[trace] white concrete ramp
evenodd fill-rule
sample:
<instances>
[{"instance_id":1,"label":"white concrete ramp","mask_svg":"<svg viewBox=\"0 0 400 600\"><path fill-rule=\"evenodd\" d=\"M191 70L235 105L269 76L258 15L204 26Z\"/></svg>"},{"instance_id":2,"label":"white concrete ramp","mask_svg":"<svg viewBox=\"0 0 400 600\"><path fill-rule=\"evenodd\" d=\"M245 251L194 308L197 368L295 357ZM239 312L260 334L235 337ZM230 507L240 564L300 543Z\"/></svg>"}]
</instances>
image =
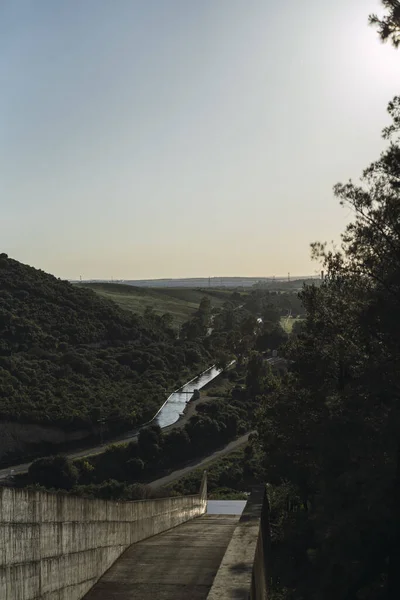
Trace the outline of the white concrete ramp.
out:
<instances>
[{"instance_id":1,"label":"white concrete ramp","mask_svg":"<svg viewBox=\"0 0 400 600\"><path fill-rule=\"evenodd\" d=\"M85 600L206 600L214 579L240 516L226 515L206 515L191 520L165 532L132 545L114 564L85 597Z\"/></svg>"}]
</instances>

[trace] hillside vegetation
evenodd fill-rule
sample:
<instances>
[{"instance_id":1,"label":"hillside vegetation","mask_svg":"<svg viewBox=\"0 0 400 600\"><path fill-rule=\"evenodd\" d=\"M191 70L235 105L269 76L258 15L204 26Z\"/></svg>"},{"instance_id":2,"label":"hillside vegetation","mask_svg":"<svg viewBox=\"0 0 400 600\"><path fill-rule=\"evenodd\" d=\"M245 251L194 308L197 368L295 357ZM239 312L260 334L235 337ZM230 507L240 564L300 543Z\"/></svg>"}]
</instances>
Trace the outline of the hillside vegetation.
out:
<instances>
[{"instance_id":1,"label":"hillside vegetation","mask_svg":"<svg viewBox=\"0 0 400 600\"><path fill-rule=\"evenodd\" d=\"M150 418L180 378L193 373L210 362L210 357L204 348L195 341L177 340L168 317L160 317L151 312L144 317L122 310L113 303L88 289L74 285L11 259L3 253L0 257L0 418L23 422L53 424L64 426L94 425L105 418L109 430L115 431L132 427Z\"/></svg>"},{"instance_id":2,"label":"hillside vegetation","mask_svg":"<svg viewBox=\"0 0 400 600\"><path fill-rule=\"evenodd\" d=\"M157 425L142 428L139 433L138 440L110 445L105 452L74 461L69 459L63 462L59 456L41 458L33 462L27 475L19 478L18 485L37 484L50 489L69 489L75 493L106 498L123 499L134 499L130 486L156 480L181 466L186 466L190 461L207 455L255 427L256 423L255 407L252 396L252 389L255 383L247 380L245 367L236 366L219 377L219 383L212 382L208 389L214 396L212 401L201 402L196 405L193 415L180 427L169 431L163 430ZM230 494L240 492L247 489L241 487L244 473L238 474L238 467L231 477L233 490L224 490ZM264 369L255 375L255 380L269 372L264 362ZM220 485L215 487L230 487L221 479ZM252 477L247 472L246 480L248 485ZM235 480L237 488L233 486Z\"/></svg>"},{"instance_id":3,"label":"hillside vegetation","mask_svg":"<svg viewBox=\"0 0 400 600\"><path fill-rule=\"evenodd\" d=\"M209 499L225 499L229 500L246 499L253 486L264 483L263 474L260 473L259 462L259 457L255 452L254 445L250 443L244 447L214 461L207 465L207 490ZM199 488L204 471L204 468L198 468L167 487L165 491L170 494L185 495L194 494Z\"/></svg>"},{"instance_id":4,"label":"hillside vegetation","mask_svg":"<svg viewBox=\"0 0 400 600\"><path fill-rule=\"evenodd\" d=\"M104 298L112 300L122 308L142 315L151 308L158 316L168 312L172 317L174 326L179 326L192 317L198 308L200 301L204 296L209 297L212 308L220 308L229 296L229 292L213 290L208 291L188 288L149 288L137 287L125 284L92 282L77 284L78 288L90 288Z\"/></svg>"}]
</instances>

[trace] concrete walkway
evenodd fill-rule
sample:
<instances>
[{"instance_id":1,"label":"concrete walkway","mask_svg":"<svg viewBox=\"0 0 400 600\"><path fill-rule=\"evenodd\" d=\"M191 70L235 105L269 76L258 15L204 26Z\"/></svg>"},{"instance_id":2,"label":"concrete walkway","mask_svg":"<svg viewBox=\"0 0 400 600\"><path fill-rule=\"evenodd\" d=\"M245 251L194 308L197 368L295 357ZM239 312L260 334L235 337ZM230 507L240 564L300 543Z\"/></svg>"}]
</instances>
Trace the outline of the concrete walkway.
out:
<instances>
[{"instance_id":1,"label":"concrete walkway","mask_svg":"<svg viewBox=\"0 0 400 600\"><path fill-rule=\"evenodd\" d=\"M235 527L239 520L239 516L223 515L206 515L182 524L168 531L132 545L114 564L84 598L86 600L205 600L211 587L218 569L231 538Z\"/></svg>"}]
</instances>

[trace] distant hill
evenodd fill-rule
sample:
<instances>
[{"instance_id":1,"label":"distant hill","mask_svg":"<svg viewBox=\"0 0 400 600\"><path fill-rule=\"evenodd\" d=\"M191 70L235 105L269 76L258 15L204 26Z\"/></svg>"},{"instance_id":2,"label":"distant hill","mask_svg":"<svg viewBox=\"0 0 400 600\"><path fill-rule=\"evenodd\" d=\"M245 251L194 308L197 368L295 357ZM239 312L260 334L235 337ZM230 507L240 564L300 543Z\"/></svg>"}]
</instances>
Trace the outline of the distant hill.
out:
<instances>
[{"instance_id":1,"label":"distant hill","mask_svg":"<svg viewBox=\"0 0 400 600\"><path fill-rule=\"evenodd\" d=\"M85 284L120 284L132 286L139 288L157 289L186 288L197 289L210 292L221 289L238 290L245 290L254 287L265 286L270 290L302 287L303 282L319 280L319 277L313 276L309 276L290 278L290 280L286 277L222 277L200 278L167 279L129 280L124 280L112 282L104 280L95 280L82 282Z\"/></svg>"},{"instance_id":2,"label":"distant hill","mask_svg":"<svg viewBox=\"0 0 400 600\"><path fill-rule=\"evenodd\" d=\"M225 277L195 278L167 279L141 280L134 280L124 281L124 283L141 287L176 287L205 288L210 287L211 289L220 288L229 288L234 289L240 287L251 287L256 283L261 280L265 281L274 280L274 278L265 278L243 277L237 276L239 277Z\"/></svg>"},{"instance_id":3,"label":"distant hill","mask_svg":"<svg viewBox=\"0 0 400 600\"><path fill-rule=\"evenodd\" d=\"M309 285L311 284L318 287L322 280L318 277L310 277L308 278L302 278L298 279L265 281L260 280L252 288L264 289L269 291L280 292L297 292L301 290L304 285Z\"/></svg>"},{"instance_id":4,"label":"distant hill","mask_svg":"<svg viewBox=\"0 0 400 600\"><path fill-rule=\"evenodd\" d=\"M187 288L149 288L117 283L96 282L90 283L82 282L76 286L90 288L105 298L112 300L122 308L143 315L148 308L152 309L159 315L169 313L173 318L175 327L191 318L197 309L202 298L208 295L212 306L216 308L221 307L231 294L226 290L203 290Z\"/></svg>"},{"instance_id":5,"label":"distant hill","mask_svg":"<svg viewBox=\"0 0 400 600\"><path fill-rule=\"evenodd\" d=\"M179 379L202 368L211 359L197 343L176 340L175 335L163 319L154 314L143 317L120 309L116 304L85 288L59 279L9 258L4 254L0 254L0 420L57 425L66 428L98 426L99 420L105 420L108 429L116 431L133 426L150 418L164 399L169 390L174 389Z\"/></svg>"}]
</instances>

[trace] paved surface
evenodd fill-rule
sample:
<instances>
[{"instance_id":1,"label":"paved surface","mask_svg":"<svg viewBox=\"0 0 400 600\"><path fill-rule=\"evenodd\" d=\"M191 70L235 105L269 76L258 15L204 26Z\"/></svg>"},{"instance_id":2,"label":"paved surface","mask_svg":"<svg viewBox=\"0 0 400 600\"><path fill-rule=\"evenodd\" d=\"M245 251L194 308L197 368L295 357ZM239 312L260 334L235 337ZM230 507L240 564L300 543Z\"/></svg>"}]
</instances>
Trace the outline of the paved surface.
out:
<instances>
[{"instance_id":1,"label":"paved surface","mask_svg":"<svg viewBox=\"0 0 400 600\"><path fill-rule=\"evenodd\" d=\"M87 457L96 455L106 451L110 444L121 445L137 440L139 435L137 431L132 433L126 433L118 438L108 439L105 443L81 450L64 452L65 455L72 459ZM162 429L165 435L174 429L180 429L184 427L196 410L198 405L206 403L215 400L215 398L202 396L200 399L190 401L187 405L178 421ZM11 475L27 472L31 462L15 465L0 469L0 480L5 479Z\"/></svg>"},{"instance_id":2,"label":"paved surface","mask_svg":"<svg viewBox=\"0 0 400 600\"><path fill-rule=\"evenodd\" d=\"M265 486L256 486L253 490L230 541L208 596L208 600L248 600L252 582L253 567L257 585L253 598L267 598L265 583L265 555L258 544L264 496ZM262 540L260 545L264 548Z\"/></svg>"},{"instance_id":3,"label":"paved surface","mask_svg":"<svg viewBox=\"0 0 400 600\"><path fill-rule=\"evenodd\" d=\"M80 458L96 455L104 452L111 443L116 445L125 444L138 439L138 431L127 433L117 438L109 439L105 443L96 445L92 447L77 451L66 452L62 453L74 460ZM165 433L169 433L172 429L183 427L193 414L195 408L198 404L212 400L212 398L208 399L202 397L200 400L192 401L187 405L188 409L177 422L163 429ZM11 476L17 474L27 472L31 462L15 465L0 469L0 479L6 479ZM284 360L278 357L266 359L271 366L277 365ZM208 458L204 459L209 462Z\"/></svg>"},{"instance_id":4,"label":"paved surface","mask_svg":"<svg viewBox=\"0 0 400 600\"><path fill-rule=\"evenodd\" d=\"M239 516L223 515L205 515L196 519L189 521L170 530L132 545L114 564L84 598L84 600L201 600L206 599L235 527L239 520Z\"/></svg>"},{"instance_id":5,"label":"paved surface","mask_svg":"<svg viewBox=\"0 0 400 600\"><path fill-rule=\"evenodd\" d=\"M243 445L247 443L249 438L250 432L231 442L221 449L214 452L210 455L206 457L193 462L186 467L175 471L164 477L149 483L147 485L152 488L156 488L168 485L173 482L183 477L193 471L206 465L211 462L220 458L225 455L235 451Z\"/></svg>"}]
</instances>

